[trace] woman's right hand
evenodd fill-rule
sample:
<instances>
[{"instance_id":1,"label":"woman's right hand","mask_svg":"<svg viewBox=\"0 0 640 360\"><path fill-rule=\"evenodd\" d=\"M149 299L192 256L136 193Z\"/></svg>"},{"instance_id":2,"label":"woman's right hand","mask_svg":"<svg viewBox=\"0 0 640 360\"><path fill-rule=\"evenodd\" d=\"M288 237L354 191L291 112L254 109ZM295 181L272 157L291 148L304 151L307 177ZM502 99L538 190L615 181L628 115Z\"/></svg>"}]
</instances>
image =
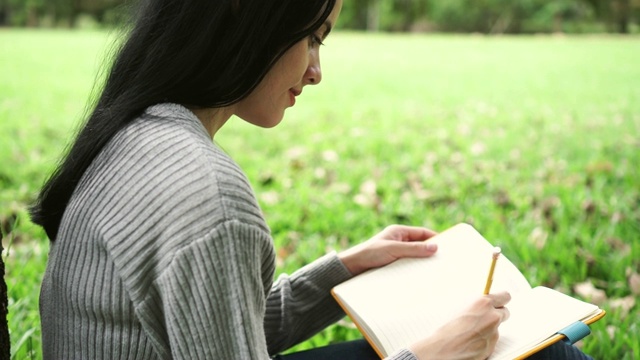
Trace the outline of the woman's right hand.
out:
<instances>
[{"instance_id":1,"label":"woman's right hand","mask_svg":"<svg viewBox=\"0 0 640 360\"><path fill-rule=\"evenodd\" d=\"M509 317L509 310L504 307L511 299L510 294L505 292L481 296L468 308L456 318L443 326L433 335L408 347L420 360L439 359L486 359L494 350L499 336L498 331L499 325Z\"/></svg>"}]
</instances>

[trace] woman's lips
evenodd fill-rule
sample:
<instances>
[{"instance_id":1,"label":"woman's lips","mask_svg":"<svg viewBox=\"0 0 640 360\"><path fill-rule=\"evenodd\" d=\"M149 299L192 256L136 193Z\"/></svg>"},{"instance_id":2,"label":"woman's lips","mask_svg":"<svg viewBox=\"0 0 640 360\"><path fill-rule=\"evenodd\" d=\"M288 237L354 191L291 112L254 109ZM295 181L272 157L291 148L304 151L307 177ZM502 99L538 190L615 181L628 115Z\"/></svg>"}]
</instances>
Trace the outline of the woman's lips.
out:
<instances>
[{"instance_id":1,"label":"woman's lips","mask_svg":"<svg viewBox=\"0 0 640 360\"><path fill-rule=\"evenodd\" d=\"M294 89L290 89L289 91L290 95L290 106L294 106L296 101L296 96L300 95L301 91L298 91Z\"/></svg>"}]
</instances>

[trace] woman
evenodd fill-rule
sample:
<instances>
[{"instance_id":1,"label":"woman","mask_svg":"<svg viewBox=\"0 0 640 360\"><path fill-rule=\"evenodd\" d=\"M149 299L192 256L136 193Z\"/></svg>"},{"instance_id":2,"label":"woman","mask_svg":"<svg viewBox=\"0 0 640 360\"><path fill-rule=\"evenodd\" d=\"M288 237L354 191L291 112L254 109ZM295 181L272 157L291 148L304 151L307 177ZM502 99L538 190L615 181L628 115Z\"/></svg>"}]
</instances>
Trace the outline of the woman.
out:
<instances>
[{"instance_id":1,"label":"woman","mask_svg":"<svg viewBox=\"0 0 640 360\"><path fill-rule=\"evenodd\" d=\"M305 86L321 82L319 47L337 21L343 0L149 0L144 3L128 36L115 59L99 99L63 161L45 185L32 212L33 221L43 226L52 242L40 299L44 358L131 359L206 358L237 359L267 359L304 340L345 315L330 297L329 290L339 283L370 268L382 266L403 257L428 257L438 249L424 241L435 234L426 228L391 226L362 244L339 254L332 253L273 283L275 265L273 241L244 173L211 139L232 115L261 127L273 127L281 121L286 108L293 105ZM395 359L462 358L486 359L496 344L498 325L508 317L508 293L483 296L438 333L391 356ZM375 354L363 340L284 356L279 358L375 358Z\"/></svg>"}]
</instances>

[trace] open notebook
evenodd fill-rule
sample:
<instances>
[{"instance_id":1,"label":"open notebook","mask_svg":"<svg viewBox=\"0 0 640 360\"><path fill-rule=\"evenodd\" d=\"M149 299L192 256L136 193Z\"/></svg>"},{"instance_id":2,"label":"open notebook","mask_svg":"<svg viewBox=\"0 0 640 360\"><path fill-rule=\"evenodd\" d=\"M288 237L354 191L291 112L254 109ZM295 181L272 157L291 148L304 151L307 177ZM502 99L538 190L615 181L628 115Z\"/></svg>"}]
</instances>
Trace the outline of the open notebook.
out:
<instances>
[{"instance_id":1,"label":"open notebook","mask_svg":"<svg viewBox=\"0 0 640 360\"><path fill-rule=\"evenodd\" d=\"M439 249L434 256L424 259L402 259L384 267L366 272L335 287L332 294L380 356L384 357L421 339L427 337L470 305L473 300L483 293L494 247L468 224L459 224L427 241L438 243ZM532 288L520 271L504 256L500 256L496 265L491 292L508 290L513 298L507 306L512 316L500 326L500 338L491 359L512 359L527 356L566 337L572 341L587 334L579 331L589 330L587 325L599 319L606 313L595 305L581 301L549 288L541 287Z\"/></svg>"}]
</instances>

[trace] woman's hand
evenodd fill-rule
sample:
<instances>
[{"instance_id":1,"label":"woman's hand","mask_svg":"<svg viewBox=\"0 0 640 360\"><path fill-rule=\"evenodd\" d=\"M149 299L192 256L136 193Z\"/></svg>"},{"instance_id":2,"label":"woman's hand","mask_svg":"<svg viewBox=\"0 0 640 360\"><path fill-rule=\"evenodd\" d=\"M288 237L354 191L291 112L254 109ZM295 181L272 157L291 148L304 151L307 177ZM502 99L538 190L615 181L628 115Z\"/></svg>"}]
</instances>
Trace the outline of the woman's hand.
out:
<instances>
[{"instance_id":1,"label":"woman's hand","mask_svg":"<svg viewBox=\"0 0 640 360\"><path fill-rule=\"evenodd\" d=\"M494 350L499 336L498 331L498 326L509 317L509 310L504 307L512 297L506 292L483 296L477 299L469 308L456 318L443 326L431 337L411 345L409 349L421 360L438 359L486 359Z\"/></svg>"},{"instance_id":2,"label":"woman's hand","mask_svg":"<svg viewBox=\"0 0 640 360\"><path fill-rule=\"evenodd\" d=\"M437 250L437 246L424 241L437 234L433 231L427 228L396 225L389 226L372 238L345 251L337 254L347 268L353 275L357 275L369 269L384 266L398 259L406 257L428 257L434 254Z\"/></svg>"}]
</instances>

